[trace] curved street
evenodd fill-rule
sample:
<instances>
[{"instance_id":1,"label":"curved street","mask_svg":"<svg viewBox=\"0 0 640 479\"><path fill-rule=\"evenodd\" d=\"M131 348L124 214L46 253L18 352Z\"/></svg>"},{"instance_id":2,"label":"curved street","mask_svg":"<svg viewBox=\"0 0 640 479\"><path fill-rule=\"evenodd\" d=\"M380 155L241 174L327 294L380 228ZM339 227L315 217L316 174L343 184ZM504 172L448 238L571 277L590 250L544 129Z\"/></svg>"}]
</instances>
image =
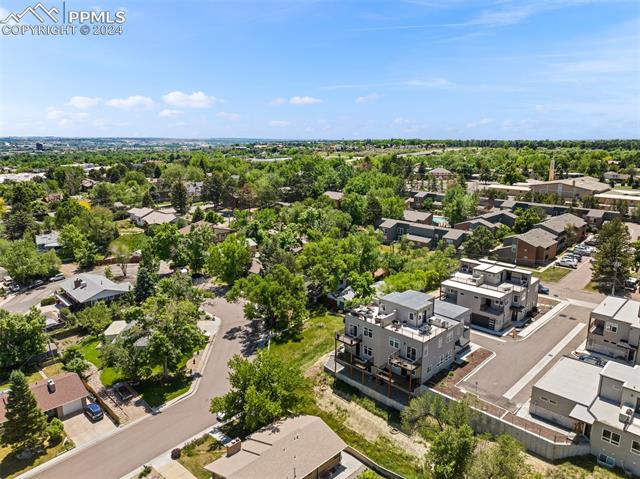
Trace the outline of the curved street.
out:
<instances>
[{"instance_id":1,"label":"curved street","mask_svg":"<svg viewBox=\"0 0 640 479\"><path fill-rule=\"evenodd\" d=\"M37 473L27 474L21 477L36 477L44 479L70 479L90 477L94 479L115 479L119 478L217 422L214 416L209 411L209 402L212 397L223 394L228 390L227 362L235 354L250 355L252 347L255 343L250 336L250 328L244 318L241 303L229 303L223 298L217 298L202 306L206 310L222 319L221 326L213 342L206 366L197 391L191 396L152 416L124 428L112 435L79 451L72 451L61 458L62 460Z\"/></svg>"}]
</instances>

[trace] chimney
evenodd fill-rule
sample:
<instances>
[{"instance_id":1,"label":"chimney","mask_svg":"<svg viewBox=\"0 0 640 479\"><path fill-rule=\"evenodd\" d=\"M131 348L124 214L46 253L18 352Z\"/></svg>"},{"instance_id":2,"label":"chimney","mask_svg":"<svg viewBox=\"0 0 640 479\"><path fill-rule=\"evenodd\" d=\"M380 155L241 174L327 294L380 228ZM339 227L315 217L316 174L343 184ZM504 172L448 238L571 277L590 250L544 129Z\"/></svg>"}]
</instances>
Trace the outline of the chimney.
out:
<instances>
[{"instance_id":1,"label":"chimney","mask_svg":"<svg viewBox=\"0 0 640 479\"><path fill-rule=\"evenodd\" d=\"M76 289L80 287L82 283L82 279L80 278L76 278L74 281L74 289Z\"/></svg>"},{"instance_id":2,"label":"chimney","mask_svg":"<svg viewBox=\"0 0 640 479\"><path fill-rule=\"evenodd\" d=\"M242 443L240 439L241 438L235 438L229 442L225 445L226 449L226 456L229 457L240 451L242 447Z\"/></svg>"},{"instance_id":3,"label":"chimney","mask_svg":"<svg viewBox=\"0 0 640 479\"><path fill-rule=\"evenodd\" d=\"M56 387L55 383L53 379L49 379L47 382L47 388L50 394L55 393L56 389Z\"/></svg>"}]
</instances>

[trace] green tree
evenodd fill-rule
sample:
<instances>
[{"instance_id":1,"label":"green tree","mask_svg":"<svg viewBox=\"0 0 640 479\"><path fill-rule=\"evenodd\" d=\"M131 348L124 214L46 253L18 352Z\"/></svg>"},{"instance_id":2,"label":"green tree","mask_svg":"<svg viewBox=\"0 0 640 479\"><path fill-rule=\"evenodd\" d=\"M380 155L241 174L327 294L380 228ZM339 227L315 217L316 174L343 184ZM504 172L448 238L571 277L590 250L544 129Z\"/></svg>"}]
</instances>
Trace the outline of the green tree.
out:
<instances>
[{"instance_id":1,"label":"green tree","mask_svg":"<svg viewBox=\"0 0 640 479\"><path fill-rule=\"evenodd\" d=\"M228 294L228 298L233 301L242 298L248 300L243 309L248 319L261 319L264 323L267 330L277 329L281 330L291 327L299 327L307 315L306 305L307 301L307 295L303 277L292 273L282 265L278 265L263 276L255 275L241 279L234 284Z\"/></svg>"},{"instance_id":2,"label":"green tree","mask_svg":"<svg viewBox=\"0 0 640 479\"><path fill-rule=\"evenodd\" d=\"M209 250L209 258L207 262L207 268L210 275L215 276L232 285L246 274L252 262L250 250L244 239L233 234L226 237L222 243L212 245Z\"/></svg>"},{"instance_id":3,"label":"green tree","mask_svg":"<svg viewBox=\"0 0 640 479\"><path fill-rule=\"evenodd\" d=\"M431 472L430 476L434 479L464 479L469 469L472 462L476 444L476 440L472 430L468 425L464 425L458 428L447 426L440 432L436 435L426 456L425 461L426 469Z\"/></svg>"},{"instance_id":4,"label":"green tree","mask_svg":"<svg viewBox=\"0 0 640 479\"><path fill-rule=\"evenodd\" d=\"M485 257L490 255L497 242L490 230L483 226L479 226L473 230L470 236L464 244L464 250L465 256L474 259Z\"/></svg>"},{"instance_id":5,"label":"green tree","mask_svg":"<svg viewBox=\"0 0 640 479\"><path fill-rule=\"evenodd\" d=\"M20 366L32 357L45 351L47 343L47 337L44 332L45 322L44 316L33 307L30 311L24 314L10 313L4 309L0 309L0 368L8 368Z\"/></svg>"},{"instance_id":6,"label":"green tree","mask_svg":"<svg viewBox=\"0 0 640 479\"><path fill-rule=\"evenodd\" d=\"M194 211L191 221L194 223L201 221L204 219L204 213L202 209L198 206Z\"/></svg>"},{"instance_id":7,"label":"green tree","mask_svg":"<svg viewBox=\"0 0 640 479\"><path fill-rule=\"evenodd\" d=\"M516 209L515 213L518 217L515 219L513 228L514 232L519 234L524 233L528 231L533 228L536 224L541 222L545 216L543 212L537 208L533 208L529 209Z\"/></svg>"},{"instance_id":8,"label":"green tree","mask_svg":"<svg viewBox=\"0 0 640 479\"><path fill-rule=\"evenodd\" d=\"M63 258L76 259L76 252L82 248L87 240L78 227L72 224L67 224L61 228L59 236L60 252Z\"/></svg>"},{"instance_id":9,"label":"green tree","mask_svg":"<svg viewBox=\"0 0 640 479\"><path fill-rule=\"evenodd\" d=\"M42 253L37 252L35 244L31 241L27 240L19 240L10 242L5 241L0 243L0 263L7 271L10 276L19 284L24 285L33 279L53 275L57 273L61 263L54 251L49 251Z\"/></svg>"},{"instance_id":10,"label":"green tree","mask_svg":"<svg viewBox=\"0 0 640 479\"><path fill-rule=\"evenodd\" d=\"M64 369L82 375L90 366L89 362L85 358L80 345L78 344L73 344L65 349L62 357L62 361L64 365Z\"/></svg>"},{"instance_id":11,"label":"green tree","mask_svg":"<svg viewBox=\"0 0 640 479\"><path fill-rule=\"evenodd\" d=\"M252 432L266 425L283 416L293 412L301 405L303 398L301 388L304 383L304 379L299 368L288 362L283 361L267 351L260 351L253 360L236 355L228 362L231 389L227 394L212 399L210 409L211 413L224 412L227 417L238 415L241 427L247 432Z\"/></svg>"},{"instance_id":12,"label":"green tree","mask_svg":"<svg viewBox=\"0 0 640 479\"><path fill-rule=\"evenodd\" d=\"M463 221L476 214L476 210L478 203L478 198L476 194L468 195L460 186L456 186L448 189L443 200L443 212L452 226Z\"/></svg>"},{"instance_id":13,"label":"green tree","mask_svg":"<svg viewBox=\"0 0 640 479\"><path fill-rule=\"evenodd\" d=\"M369 225L376 226L382 217L382 206L380 202L376 196L370 193L366 197L366 204L364 214L364 224Z\"/></svg>"},{"instance_id":14,"label":"green tree","mask_svg":"<svg viewBox=\"0 0 640 479\"><path fill-rule=\"evenodd\" d=\"M55 417L49 422L46 428L45 432L50 444L57 444L63 439L64 435L64 426L62 422L59 418Z\"/></svg>"},{"instance_id":15,"label":"green tree","mask_svg":"<svg viewBox=\"0 0 640 479\"><path fill-rule=\"evenodd\" d=\"M190 232L186 235L184 243L187 252L188 264L192 274L200 273L207 263L208 255L208 251L207 247L214 241L214 235L211 229L207 226L202 226L197 228L192 228Z\"/></svg>"},{"instance_id":16,"label":"green tree","mask_svg":"<svg viewBox=\"0 0 640 479\"><path fill-rule=\"evenodd\" d=\"M136 302L140 303L153 295L155 291L156 278L154 274L149 271L145 266L141 266L138 270L134 292Z\"/></svg>"},{"instance_id":17,"label":"green tree","mask_svg":"<svg viewBox=\"0 0 640 479\"><path fill-rule=\"evenodd\" d=\"M630 234L627 227L619 217L603 225L597 237L597 251L594 259L592 263L593 275L593 280L598 282L601 287L609 287L613 291L618 288L623 287L625 281L629 275L629 271L633 265L634 261L630 246Z\"/></svg>"},{"instance_id":18,"label":"green tree","mask_svg":"<svg viewBox=\"0 0 640 479\"><path fill-rule=\"evenodd\" d=\"M521 182L525 180L525 178L522 174L516 167L513 163L510 163L503 175L502 179L503 183L509 185L513 185L514 183Z\"/></svg>"},{"instance_id":19,"label":"green tree","mask_svg":"<svg viewBox=\"0 0 640 479\"><path fill-rule=\"evenodd\" d=\"M112 310L103 302L99 302L94 305L83 309L76 314L79 324L91 334L95 336L99 335L101 333L111 324L113 315Z\"/></svg>"},{"instance_id":20,"label":"green tree","mask_svg":"<svg viewBox=\"0 0 640 479\"><path fill-rule=\"evenodd\" d=\"M183 215L187 213L188 209L188 196L187 189L185 185L182 181L178 181L173 184L171 192L171 204L179 214Z\"/></svg>"},{"instance_id":21,"label":"green tree","mask_svg":"<svg viewBox=\"0 0 640 479\"><path fill-rule=\"evenodd\" d=\"M118 242L111 246L110 251L116 263L119 267L121 271L122 277L126 277L127 275L128 264L131 258L132 251L128 245L124 243Z\"/></svg>"},{"instance_id":22,"label":"green tree","mask_svg":"<svg viewBox=\"0 0 640 479\"><path fill-rule=\"evenodd\" d=\"M174 254L181 237L177 227L175 224L162 224L153 228L153 237L151 242L152 250L155 256L162 260L170 260Z\"/></svg>"},{"instance_id":23,"label":"green tree","mask_svg":"<svg viewBox=\"0 0 640 479\"><path fill-rule=\"evenodd\" d=\"M32 450L41 447L44 442L47 423L45 414L39 407L33 394L29 388L25 375L20 371L16 370L11 373L10 380L11 384L6 403L6 420L3 425L2 436L2 442L12 446L17 450Z\"/></svg>"},{"instance_id":24,"label":"green tree","mask_svg":"<svg viewBox=\"0 0 640 479\"><path fill-rule=\"evenodd\" d=\"M497 437L495 444L487 443L477 452L468 475L469 479L515 479L529 476L531 469L526 462L526 457L524 453L522 445L513 437L506 434L502 434Z\"/></svg>"},{"instance_id":25,"label":"green tree","mask_svg":"<svg viewBox=\"0 0 640 479\"><path fill-rule=\"evenodd\" d=\"M142 207L151 208L155 207L155 203L149 189L146 189L144 193L141 201Z\"/></svg>"}]
</instances>

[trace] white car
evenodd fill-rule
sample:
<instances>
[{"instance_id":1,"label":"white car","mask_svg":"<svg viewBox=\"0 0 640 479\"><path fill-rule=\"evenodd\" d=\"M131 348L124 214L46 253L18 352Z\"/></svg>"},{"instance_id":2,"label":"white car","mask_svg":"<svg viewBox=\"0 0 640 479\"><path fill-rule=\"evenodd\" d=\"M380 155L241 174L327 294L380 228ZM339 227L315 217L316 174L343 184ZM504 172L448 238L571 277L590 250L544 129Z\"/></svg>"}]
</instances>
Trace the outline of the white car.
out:
<instances>
[{"instance_id":1,"label":"white car","mask_svg":"<svg viewBox=\"0 0 640 479\"><path fill-rule=\"evenodd\" d=\"M567 258L561 258L563 259L559 260L557 264L560 266L567 267L575 269L578 267L578 263L575 260Z\"/></svg>"}]
</instances>

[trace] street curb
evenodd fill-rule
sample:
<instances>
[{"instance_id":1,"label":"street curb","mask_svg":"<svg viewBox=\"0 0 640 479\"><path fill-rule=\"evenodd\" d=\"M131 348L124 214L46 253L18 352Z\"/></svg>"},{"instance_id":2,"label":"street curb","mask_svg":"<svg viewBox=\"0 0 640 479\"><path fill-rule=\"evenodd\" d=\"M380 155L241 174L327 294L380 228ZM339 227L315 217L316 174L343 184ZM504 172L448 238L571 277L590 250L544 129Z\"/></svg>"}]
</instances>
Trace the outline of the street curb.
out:
<instances>
[{"instance_id":1,"label":"street curb","mask_svg":"<svg viewBox=\"0 0 640 479\"><path fill-rule=\"evenodd\" d=\"M188 398L196 392L202 377L199 377L194 381L190 390L155 410L152 409L151 413L143 416L121 427L119 427L111 434L101 437L65 452L35 467L16 477L16 479L28 479L33 477L37 477L38 473L89 448L98 443L108 439L116 435L130 427L140 422L151 418L161 410L173 405L180 401ZM208 349L202 358L208 360L211 353L212 347L217 337L217 331L212 336L205 349ZM187 442L204 434L205 431L196 436L190 438ZM222 324L222 319L215 317ZM201 361L202 364L206 364L206 362Z\"/></svg>"},{"instance_id":2,"label":"street curb","mask_svg":"<svg viewBox=\"0 0 640 479\"><path fill-rule=\"evenodd\" d=\"M519 332L517 336L519 340L523 340L527 338L534 333L562 311L569 306L569 302L565 300L560 302L550 310L541 318Z\"/></svg>"}]
</instances>

